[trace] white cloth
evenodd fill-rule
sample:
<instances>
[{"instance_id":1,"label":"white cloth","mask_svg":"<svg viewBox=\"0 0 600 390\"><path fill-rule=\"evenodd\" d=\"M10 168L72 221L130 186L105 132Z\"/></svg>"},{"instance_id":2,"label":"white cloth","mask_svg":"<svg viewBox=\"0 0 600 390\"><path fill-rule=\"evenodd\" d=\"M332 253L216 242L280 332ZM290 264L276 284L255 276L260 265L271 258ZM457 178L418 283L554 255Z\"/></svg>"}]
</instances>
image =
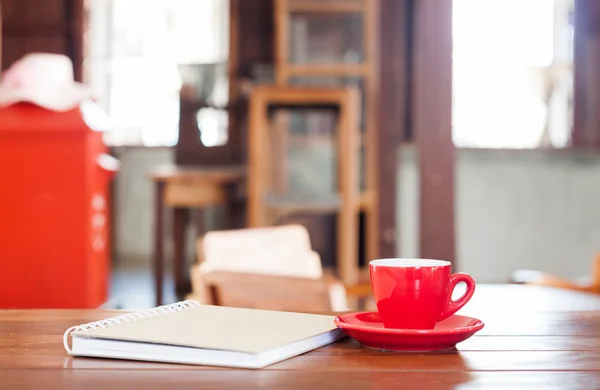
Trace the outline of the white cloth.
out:
<instances>
[{"instance_id":1,"label":"white cloth","mask_svg":"<svg viewBox=\"0 0 600 390\"><path fill-rule=\"evenodd\" d=\"M28 102L53 111L67 111L78 106L82 102L93 98L92 90L83 84L75 82L72 62L67 56L47 53L31 53L22 58L5 71L0 82L0 107L6 107L21 102Z\"/></svg>"}]
</instances>

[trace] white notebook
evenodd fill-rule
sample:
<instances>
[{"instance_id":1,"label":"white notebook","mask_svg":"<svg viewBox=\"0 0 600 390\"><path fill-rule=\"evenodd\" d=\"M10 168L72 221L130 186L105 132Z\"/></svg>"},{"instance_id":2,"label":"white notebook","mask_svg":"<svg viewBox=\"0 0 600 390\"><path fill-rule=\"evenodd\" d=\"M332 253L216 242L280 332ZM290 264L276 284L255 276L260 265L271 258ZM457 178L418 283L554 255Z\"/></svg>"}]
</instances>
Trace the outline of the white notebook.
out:
<instances>
[{"instance_id":1,"label":"white notebook","mask_svg":"<svg viewBox=\"0 0 600 390\"><path fill-rule=\"evenodd\" d=\"M344 333L333 324L334 316L205 305L189 300L144 311L140 311L70 328L64 334L64 347L69 355L187 364L249 368L261 368L329 344L344 337ZM69 335L72 339L69 347Z\"/></svg>"}]
</instances>

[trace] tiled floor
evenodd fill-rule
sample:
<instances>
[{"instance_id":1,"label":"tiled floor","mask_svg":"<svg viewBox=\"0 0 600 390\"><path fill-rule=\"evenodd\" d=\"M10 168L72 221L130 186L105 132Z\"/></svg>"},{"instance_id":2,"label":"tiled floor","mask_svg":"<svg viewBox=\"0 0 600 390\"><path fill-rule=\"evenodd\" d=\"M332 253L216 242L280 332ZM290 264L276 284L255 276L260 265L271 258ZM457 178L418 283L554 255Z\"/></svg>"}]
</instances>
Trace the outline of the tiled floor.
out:
<instances>
[{"instance_id":1,"label":"tiled floor","mask_svg":"<svg viewBox=\"0 0 600 390\"><path fill-rule=\"evenodd\" d=\"M133 310L150 308L155 307L153 275L150 269L140 268L115 268L112 273L109 300L105 306L109 308ZM172 303L176 301L174 290L173 279L167 278L164 285L164 303Z\"/></svg>"}]
</instances>

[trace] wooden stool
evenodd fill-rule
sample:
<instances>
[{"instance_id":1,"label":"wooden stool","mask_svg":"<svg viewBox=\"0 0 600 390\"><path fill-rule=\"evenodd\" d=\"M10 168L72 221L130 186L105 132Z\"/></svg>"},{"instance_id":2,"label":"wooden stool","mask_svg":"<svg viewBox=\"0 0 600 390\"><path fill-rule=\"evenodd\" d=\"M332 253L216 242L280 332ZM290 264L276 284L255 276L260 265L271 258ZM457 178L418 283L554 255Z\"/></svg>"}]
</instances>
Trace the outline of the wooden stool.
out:
<instances>
[{"instance_id":1,"label":"wooden stool","mask_svg":"<svg viewBox=\"0 0 600 390\"><path fill-rule=\"evenodd\" d=\"M156 302L157 306L162 304L164 272L164 210L165 206L173 209L173 269L175 281L175 287L177 295L185 294L189 284L185 268L185 229L189 220L189 210L194 209L202 209L214 206L226 206L229 216L228 227L242 227L244 213L237 201L237 190L245 176L245 169L240 167L209 167L197 168L170 166L160 168L152 173L151 177L155 185L155 212L154 253L154 270Z\"/></svg>"},{"instance_id":2,"label":"wooden stool","mask_svg":"<svg viewBox=\"0 0 600 390\"><path fill-rule=\"evenodd\" d=\"M325 88L321 87L300 87L259 85L252 90L249 107L248 148L248 190L247 225L252 228L276 225L286 216L302 213L316 215L334 214L337 219L337 265L338 276L345 285L353 285L359 282L359 258L358 254L359 212L369 197L362 198L358 181L360 168L359 157L360 137L358 112L360 104L358 91L352 87ZM287 154L292 137L289 114L280 116L278 122L272 110L278 107L287 110L291 108L330 110L335 113L335 119L328 129L335 157L335 175L332 179L332 192L314 193L296 193L286 171ZM299 139L311 145L318 145L323 136L310 133L300 133Z\"/></svg>"}]
</instances>

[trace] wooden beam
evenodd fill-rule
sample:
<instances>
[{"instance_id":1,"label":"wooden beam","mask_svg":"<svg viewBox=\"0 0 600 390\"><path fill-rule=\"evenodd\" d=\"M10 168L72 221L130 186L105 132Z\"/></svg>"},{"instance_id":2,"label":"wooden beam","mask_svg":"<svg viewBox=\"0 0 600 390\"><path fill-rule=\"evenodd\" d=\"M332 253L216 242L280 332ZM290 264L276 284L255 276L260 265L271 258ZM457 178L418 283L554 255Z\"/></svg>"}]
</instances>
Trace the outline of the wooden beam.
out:
<instances>
[{"instance_id":1,"label":"wooden beam","mask_svg":"<svg viewBox=\"0 0 600 390\"><path fill-rule=\"evenodd\" d=\"M420 186L420 215L419 227L420 239L419 248L421 257L441 259L455 262L455 236L454 187L455 151L452 139L452 0L414 0L413 92L412 122L417 149Z\"/></svg>"},{"instance_id":2,"label":"wooden beam","mask_svg":"<svg viewBox=\"0 0 600 390\"><path fill-rule=\"evenodd\" d=\"M379 257L394 257L398 254L396 211L398 198L397 193L398 148L406 131L408 103L407 64L409 60L408 45L408 20L409 0L381 1L380 20L379 26L380 30L379 70L380 74L379 134L377 138L378 160L377 180L378 184L378 216L379 228L378 247Z\"/></svg>"}]
</instances>

